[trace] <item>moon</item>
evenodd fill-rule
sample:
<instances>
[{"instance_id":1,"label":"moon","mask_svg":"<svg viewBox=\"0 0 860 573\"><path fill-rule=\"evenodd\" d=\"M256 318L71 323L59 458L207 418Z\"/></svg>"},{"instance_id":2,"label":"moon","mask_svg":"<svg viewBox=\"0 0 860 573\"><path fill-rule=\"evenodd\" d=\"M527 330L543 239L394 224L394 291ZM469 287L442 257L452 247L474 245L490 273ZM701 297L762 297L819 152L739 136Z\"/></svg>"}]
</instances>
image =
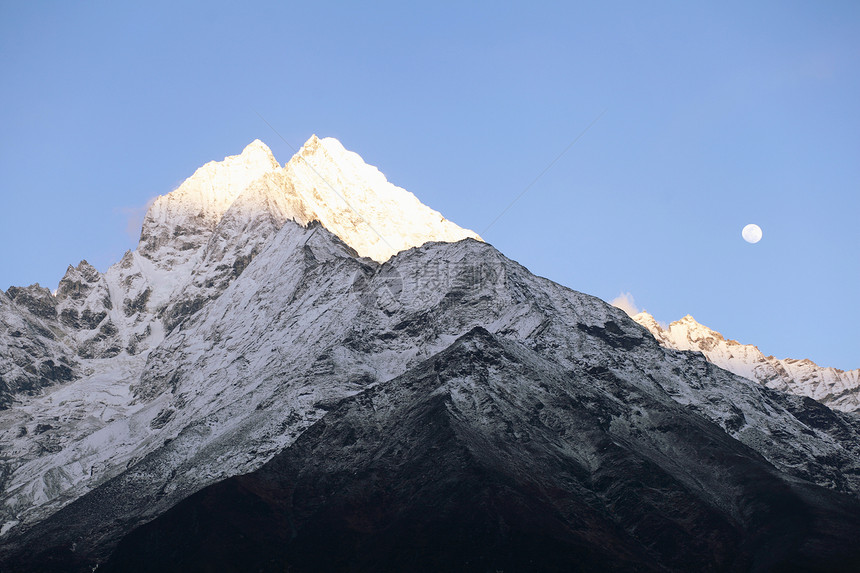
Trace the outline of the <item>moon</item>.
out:
<instances>
[{"instance_id":1,"label":"moon","mask_svg":"<svg viewBox=\"0 0 860 573\"><path fill-rule=\"evenodd\" d=\"M762 237L762 230L758 225L754 224L748 224L743 228L742 232L742 236L745 241L752 244L756 243L760 241Z\"/></svg>"}]
</instances>

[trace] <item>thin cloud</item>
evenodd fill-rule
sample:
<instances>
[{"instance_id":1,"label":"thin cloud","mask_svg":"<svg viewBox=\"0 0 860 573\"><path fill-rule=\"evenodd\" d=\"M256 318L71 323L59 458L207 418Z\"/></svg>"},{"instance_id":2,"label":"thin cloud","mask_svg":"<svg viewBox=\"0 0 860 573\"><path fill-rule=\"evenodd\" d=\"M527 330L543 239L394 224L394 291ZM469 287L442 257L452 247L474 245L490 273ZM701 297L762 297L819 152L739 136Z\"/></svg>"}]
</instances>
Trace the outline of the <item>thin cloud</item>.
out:
<instances>
[{"instance_id":1,"label":"thin cloud","mask_svg":"<svg viewBox=\"0 0 860 573\"><path fill-rule=\"evenodd\" d=\"M609 303L625 312L630 316L640 313L640 309L636 306L633 295L628 292L622 292Z\"/></svg>"},{"instance_id":2,"label":"thin cloud","mask_svg":"<svg viewBox=\"0 0 860 573\"><path fill-rule=\"evenodd\" d=\"M142 228L143 221L147 212L158 196L147 199L146 204L141 206L123 207L116 208L118 213L125 217L126 221L126 232L131 239L135 241L139 239Z\"/></svg>"}]
</instances>

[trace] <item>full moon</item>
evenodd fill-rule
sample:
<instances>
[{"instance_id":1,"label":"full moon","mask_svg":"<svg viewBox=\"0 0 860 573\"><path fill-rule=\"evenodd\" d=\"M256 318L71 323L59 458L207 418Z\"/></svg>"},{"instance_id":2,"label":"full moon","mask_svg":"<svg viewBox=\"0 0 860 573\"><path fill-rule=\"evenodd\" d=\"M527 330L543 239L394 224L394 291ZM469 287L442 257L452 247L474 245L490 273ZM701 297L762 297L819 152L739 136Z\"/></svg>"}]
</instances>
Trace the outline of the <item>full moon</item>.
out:
<instances>
[{"instance_id":1,"label":"full moon","mask_svg":"<svg viewBox=\"0 0 860 573\"><path fill-rule=\"evenodd\" d=\"M760 241L762 237L762 230L758 225L754 224L749 224L744 227L742 231L742 235L743 239L749 243L756 243Z\"/></svg>"}]
</instances>

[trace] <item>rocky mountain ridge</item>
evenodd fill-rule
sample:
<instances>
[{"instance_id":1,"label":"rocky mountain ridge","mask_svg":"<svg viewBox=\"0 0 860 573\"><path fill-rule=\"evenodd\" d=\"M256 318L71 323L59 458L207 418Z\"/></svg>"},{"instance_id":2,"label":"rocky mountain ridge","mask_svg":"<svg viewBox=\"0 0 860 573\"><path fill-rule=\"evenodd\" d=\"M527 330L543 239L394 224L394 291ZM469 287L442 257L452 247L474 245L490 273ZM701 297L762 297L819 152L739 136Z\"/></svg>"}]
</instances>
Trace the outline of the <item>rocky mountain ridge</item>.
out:
<instances>
[{"instance_id":1,"label":"rocky mountain ridge","mask_svg":"<svg viewBox=\"0 0 860 573\"><path fill-rule=\"evenodd\" d=\"M663 346L674 349L700 352L711 362L738 375L760 383L770 388L812 398L834 409L850 412L860 412L860 369L846 371L834 368L822 367L807 359L778 359L772 356L765 356L756 346L743 344L725 337L721 334L699 323L690 314L664 328L648 312L641 312L631 317L638 323L648 329Z\"/></svg>"}]
</instances>

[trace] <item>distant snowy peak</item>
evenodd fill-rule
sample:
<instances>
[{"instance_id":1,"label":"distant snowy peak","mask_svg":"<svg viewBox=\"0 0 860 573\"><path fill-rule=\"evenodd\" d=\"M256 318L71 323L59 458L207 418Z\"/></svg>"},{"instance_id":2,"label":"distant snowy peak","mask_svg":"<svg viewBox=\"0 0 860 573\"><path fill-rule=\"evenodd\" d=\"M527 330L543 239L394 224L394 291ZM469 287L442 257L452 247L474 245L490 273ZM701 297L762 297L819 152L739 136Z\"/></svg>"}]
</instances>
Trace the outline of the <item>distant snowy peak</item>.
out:
<instances>
[{"instance_id":1,"label":"distant snowy peak","mask_svg":"<svg viewBox=\"0 0 860 573\"><path fill-rule=\"evenodd\" d=\"M632 317L635 321L649 330L664 347L680 350L701 352L707 360L724 369L771 388L813 398L832 408L844 411L860 411L860 369L847 371L826 367L822 367L807 359L777 359L772 356L765 356L755 345L746 345L726 338L721 334L697 322L692 316L688 315L664 328L648 312L640 312Z\"/></svg>"}]
</instances>

